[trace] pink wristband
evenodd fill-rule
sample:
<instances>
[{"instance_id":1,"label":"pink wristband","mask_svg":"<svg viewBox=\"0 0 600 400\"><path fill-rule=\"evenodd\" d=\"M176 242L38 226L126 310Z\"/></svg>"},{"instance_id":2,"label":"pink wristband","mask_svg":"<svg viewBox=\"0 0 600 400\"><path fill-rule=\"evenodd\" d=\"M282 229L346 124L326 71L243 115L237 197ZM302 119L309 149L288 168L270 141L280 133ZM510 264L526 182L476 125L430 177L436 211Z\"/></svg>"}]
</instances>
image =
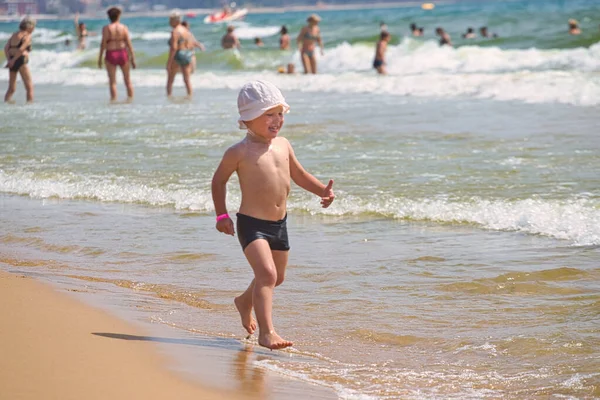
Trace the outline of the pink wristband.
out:
<instances>
[{"instance_id":1,"label":"pink wristband","mask_svg":"<svg viewBox=\"0 0 600 400\"><path fill-rule=\"evenodd\" d=\"M218 222L224 219L229 218L230 218L228 214L226 213L224 214L219 215L216 217L216 221Z\"/></svg>"}]
</instances>

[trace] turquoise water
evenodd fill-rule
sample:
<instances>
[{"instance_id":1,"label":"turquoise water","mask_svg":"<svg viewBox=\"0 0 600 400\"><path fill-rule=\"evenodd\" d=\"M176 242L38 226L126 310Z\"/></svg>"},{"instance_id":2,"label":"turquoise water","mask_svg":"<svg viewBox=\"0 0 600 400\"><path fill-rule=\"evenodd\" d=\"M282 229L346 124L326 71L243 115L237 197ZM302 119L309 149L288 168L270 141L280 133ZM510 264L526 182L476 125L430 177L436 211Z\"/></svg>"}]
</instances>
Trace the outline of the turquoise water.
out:
<instances>
[{"instance_id":1,"label":"turquoise water","mask_svg":"<svg viewBox=\"0 0 600 400\"><path fill-rule=\"evenodd\" d=\"M134 36L134 45L150 59L133 75L137 95L133 104L109 105L105 72L86 67L97 56L94 37L89 51L73 54L51 41L70 30L69 21L41 21L31 63L36 89L35 105L0 105L0 266L103 295L143 320L155 322L188 334L231 339L242 348L243 331L231 301L252 278L236 240L215 231L209 181L224 150L243 136L235 124L238 87L250 79L267 78L281 87L292 109L283 129L304 166L322 180L334 179L337 198L332 207L322 210L317 199L294 186L289 200L291 252L287 281L276 291L275 318L278 331L297 345L283 356L264 354L252 367L333 389L341 399L600 398L599 284L600 270L600 139L598 135L600 94L600 48L596 43L598 2L498 2L439 5L431 15L418 8L321 12L326 51L319 76L277 75L275 68L290 59L297 63L297 54L244 49L238 54L215 49L222 29L192 21L194 32L208 47L193 78L195 97L191 102L164 98L164 62L168 32L163 19L126 19ZM250 39L258 32L272 32L283 22L297 31L307 13L250 15L237 29ZM384 19L398 40L388 49L389 76L378 78L370 68L379 20ZM467 26L483 24L501 36L500 40L466 42L457 37ZM457 49L439 48L430 33L437 24L445 27L455 39ZM427 28L424 41L400 37L412 20ZM579 18L584 34L576 39L565 34L567 18ZM235 177L229 186L229 210L235 210L241 199ZM276 46L277 35L266 37L267 46ZM97 30L103 22L89 21L90 29ZM9 32L13 25L1 24L0 32ZM265 398L280 398L263 388ZM21 87L16 100L24 102Z\"/></svg>"}]
</instances>

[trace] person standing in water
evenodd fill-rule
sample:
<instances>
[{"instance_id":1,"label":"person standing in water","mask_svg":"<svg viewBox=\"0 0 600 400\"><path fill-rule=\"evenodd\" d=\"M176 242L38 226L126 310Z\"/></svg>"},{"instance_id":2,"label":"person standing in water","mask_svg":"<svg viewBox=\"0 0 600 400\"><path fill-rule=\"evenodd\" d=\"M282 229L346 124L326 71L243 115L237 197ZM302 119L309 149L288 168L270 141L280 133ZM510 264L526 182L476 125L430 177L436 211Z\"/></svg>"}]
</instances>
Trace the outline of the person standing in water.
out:
<instances>
[{"instance_id":1,"label":"person standing in water","mask_svg":"<svg viewBox=\"0 0 600 400\"><path fill-rule=\"evenodd\" d=\"M281 28L280 33L281 35L279 41L280 46L280 50L288 50L290 47L290 36L289 36L287 27L284 24Z\"/></svg>"},{"instance_id":2,"label":"person standing in water","mask_svg":"<svg viewBox=\"0 0 600 400\"><path fill-rule=\"evenodd\" d=\"M79 13L77 13L74 20L74 24L77 38L78 38L78 43L77 50L84 50L87 46L87 37L92 34L88 31L86 26L84 22L79 22Z\"/></svg>"},{"instance_id":3,"label":"person standing in water","mask_svg":"<svg viewBox=\"0 0 600 400\"><path fill-rule=\"evenodd\" d=\"M7 62L6 67L9 73L9 82L7 91L3 101L10 103L16 90L17 74L20 74L26 90L26 98L28 103L33 102L33 84L31 74L28 66L29 54L31 51L32 37L32 33L35 29L36 21L29 17L25 17L20 23L18 32L13 33L4 46L4 52Z\"/></svg>"},{"instance_id":4,"label":"person standing in water","mask_svg":"<svg viewBox=\"0 0 600 400\"><path fill-rule=\"evenodd\" d=\"M196 48L200 49L200 51L205 51L205 47L202 43L197 40L191 31L190 26L188 21L185 21L181 22L182 27L183 26L188 30L192 38L194 49L194 54L192 58L192 73L194 73L195 72L197 63L195 51Z\"/></svg>"},{"instance_id":5,"label":"person standing in water","mask_svg":"<svg viewBox=\"0 0 600 400\"><path fill-rule=\"evenodd\" d=\"M168 98L172 96L173 83L177 72L182 72L184 82L188 98L192 97L191 73L192 71L194 51L194 41L190 31L181 24L182 17L180 11L174 11L170 14L169 23L172 28L171 37L169 41L170 50L167 65L167 85L166 89Z\"/></svg>"},{"instance_id":6,"label":"person standing in water","mask_svg":"<svg viewBox=\"0 0 600 400\"><path fill-rule=\"evenodd\" d=\"M241 48L241 45L238 38L237 37L234 32L235 28L234 26L229 26L228 25L226 34L222 37L221 42L222 48L225 49L237 49Z\"/></svg>"},{"instance_id":7,"label":"person standing in water","mask_svg":"<svg viewBox=\"0 0 600 400\"><path fill-rule=\"evenodd\" d=\"M249 334L253 334L258 326L252 314L254 308L259 330L258 344L270 349L280 349L292 346L292 342L284 339L276 333L272 319L274 289L284 281L290 246L288 238L286 205L292 181L305 190L319 197L323 208L329 207L335 198L332 188L333 179L326 185L305 170L296 157L292 146L288 140L278 135L284 123L284 115L290 108L279 89L268 81L254 81L244 85L238 95L239 127L246 130L246 135L241 141L227 149L213 176L211 188L216 215L216 230L234 237L236 229L226 207L226 186L231 176L237 172L242 198L236 220L237 235L244 254L254 273L254 277L245 291L233 301L240 315L242 324Z\"/></svg>"},{"instance_id":8,"label":"person standing in water","mask_svg":"<svg viewBox=\"0 0 600 400\"><path fill-rule=\"evenodd\" d=\"M130 77L130 67L136 68L134 49L131 41L128 29L124 24L120 23L121 10L117 7L112 7L106 12L111 23L103 27L102 32L102 36L98 60L98 67L102 69L102 57L104 52L106 52L104 61L109 78L110 96L112 102L117 101L117 90L116 75L117 67L120 67L127 92L128 101L132 101L134 92Z\"/></svg>"},{"instance_id":9,"label":"person standing in water","mask_svg":"<svg viewBox=\"0 0 600 400\"><path fill-rule=\"evenodd\" d=\"M298 47L300 51L302 63L304 68L304 73L307 74L311 73L316 75L317 71L317 62L315 53L317 43L323 57L324 53L324 48L319 26L318 25L321 19L318 15L313 14L307 18L308 25L304 26L297 37Z\"/></svg>"},{"instance_id":10,"label":"person standing in water","mask_svg":"<svg viewBox=\"0 0 600 400\"><path fill-rule=\"evenodd\" d=\"M439 44L440 46L447 45L451 47L452 47L451 39L449 33L445 32L443 28L439 27L437 28L436 29L436 35L440 36Z\"/></svg>"},{"instance_id":11,"label":"person standing in water","mask_svg":"<svg viewBox=\"0 0 600 400\"><path fill-rule=\"evenodd\" d=\"M379 74L386 74L387 72L385 66L386 65L385 60L385 55L387 48L387 46L392 36L387 31L383 31L380 35L380 39L377 43L376 48L375 58L373 62L373 68L375 68Z\"/></svg>"}]
</instances>

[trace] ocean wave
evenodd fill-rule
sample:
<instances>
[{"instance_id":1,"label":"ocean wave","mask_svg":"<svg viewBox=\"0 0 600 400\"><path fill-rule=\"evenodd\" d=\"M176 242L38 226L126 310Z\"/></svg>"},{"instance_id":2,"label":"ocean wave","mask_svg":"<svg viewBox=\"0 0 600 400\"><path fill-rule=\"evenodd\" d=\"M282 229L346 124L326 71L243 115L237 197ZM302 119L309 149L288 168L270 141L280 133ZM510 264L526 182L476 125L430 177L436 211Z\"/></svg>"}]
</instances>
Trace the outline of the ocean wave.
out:
<instances>
[{"instance_id":1,"label":"ocean wave","mask_svg":"<svg viewBox=\"0 0 600 400\"><path fill-rule=\"evenodd\" d=\"M489 230L519 232L564 240L574 245L587 246L600 244L600 205L596 200L575 198L564 200L532 199L515 200L471 198L458 200L438 199L411 199L387 196L374 200L342 194L333 209L323 209L315 202L292 198L288 204L290 211L303 212L314 214L343 216L348 215L378 215L393 219L450 224L469 224ZM153 187L143 183L130 182L126 179L114 179L99 177L81 177L76 179L71 175L63 178L43 179L35 177L33 173L15 173L9 174L0 171L0 192L30 196L36 198L88 199L104 202L136 203L202 212L212 212L213 206L210 188L186 187ZM229 197L230 208L235 209L241 197L234 188Z\"/></svg>"},{"instance_id":2,"label":"ocean wave","mask_svg":"<svg viewBox=\"0 0 600 400\"><path fill-rule=\"evenodd\" d=\"M515 101L534 104L565 104L577 106L600 106L600 75L577 72L552 71L538 72L525 71L499 74L493 73L458 74L431 73L423 75L388 76L382 77L372 73L350 72L338 74L324 73L312 76L278 74L275 70L265 71L226 73L202 72L199 65L198 70L192 77L193 86L198 89L226 89L237 90L250 80L265 79L273 82L283 91L295 91L313 93L366 93L395 96L410 96L441 99L464 98L486 99L500 101ZM44 54L31 60L35 84L52 84L86 86L106 86L106 75L104 71L94 68L96 60L88 59L90 55L83 53L74 54L66 52L57 57L53 56L46 58ZM134 85L140 87L163 87L166 78L163 70L140 70L133 73ZM82 62L90 67L73 69L64 67ZM48 67L43 70L35 70L36 66L48 62ZM237 62L226 57L221 62L233 65ZM165 60L158 58L154 62L163 65ZM0 75L0 81L8 79L6 75ZM123 79L119 74L117 80Z\"/></svg>"},{"instance_id":3,"label":"ocean wave","mask_svg":"<svg viewBox=\"0 0 600 400\"><path fill-rule=\"evenodd\" d=\"M389 46L387 53L388 72L393 75L422 75L432 73L448 73L457 74L522 72L529 71L562 71L595 72L600 71L600 43L587 48L580 48L561 50L542 50L534 48L523 50L512 50L495 47L464 46L456 48L439 46L436 42L431 40L423 42L407 38L395 46ZM365 44L354 44L342 43L334 48L326 49L325 57L320 57L319 69L324 72L341 72L370 70L374 52L373 47Z\"/></svg>"},{"instance_id":4,"label":"ocean wave","mask_svg":"<svg viewBox=\"0 0 600 400\"><path fill-rule=\"evenodd\" d=\"M258 27L250 26L242 26L237 28L235 32L237 36L241 40L246 40L253 39L257 37L261 37L261 38L273 36L280 32L281 27L277 26Z\"/></svg>"},{"instance_id":5,"label":"ocean wave","mask_svg":"<svg viewBox=\"0 0 600 400\"><path fill-rule=\"evenodd\" d=\"M465 97L506 101L521 101L527 103L555 103L582 106L600 106L600 43L591 47L565 50L503 50L498 48L469 46L458 48L441 48L433 42L422 42L406 39L397 46L390 47L388 54L388 77L377 76L370 66L373 53L371 46L344 43L330 49L319 60L320 74L314 76L277 74L277 68L291 62L301 71L299 52L284 52L273 50L212 51L197 53L198 71L192 78L195 88L237 89L249 80L260 78L271 80L282 89L306 92L365 93L405 96L448 98ZM93 86L107 84L104 71L95 70L97 50L89 49L81 52L38 50L31 56L30 65L33 71L35 83ZM134 73L135 86L150 87L164 86L164 66L168 52L156 55L138 54L138 68ZM0 75L0 81L8 78Z\"/></svg>"},{"instance_id":6,"label":"ocean wave","mask_svg":"<svg viewBox=\"0 0 600 400\"><path fill-rule=\"evenodd\" d=\"M581 48L558 50L542 50L533 48L525 50L509 50L495 47L464 46L459 48L441 47L434 41L423 42L407 38L396 46L390 46L387 52L387 65L388 73L393 76L420 76L434 74L490 74L554 72L581 73L595 73L600 71L600 42L588 48ZM226 57L236 57L240 62L239 69L258 71L275 67L291 62L301 69L300 53L263 48L244 48L238 52L215 50L205 53L198 53L198 67L218 72L229 68L214 60ZM373 45L342 43L334 47L326 49L323 56L317 51L319 71L323 73L340 74L351 72L372 72L372 63L374 52ZM168 40L170 34L166 32L132 33L132 36L147 40ZM67 34L59 37L60 31L45 30L46 43L58 43L72 37ZM273 33L277 27L265 28L255 28L247 27L248 37L253 38L267 32ZM51 50L45 57L45 61L34 64L39 69L44 69L52 64ZM143 58L138 63L138 67L155 68L154 63L146 64ZM168 49L165 41L164 52L151 54L151 58L168 54ZM90 49L87 58L97 57L97 49ZM62 52L59 48L54 57L60 58ZM32 54L32 61L37 58Z\"/></svg>"}]
</instances>

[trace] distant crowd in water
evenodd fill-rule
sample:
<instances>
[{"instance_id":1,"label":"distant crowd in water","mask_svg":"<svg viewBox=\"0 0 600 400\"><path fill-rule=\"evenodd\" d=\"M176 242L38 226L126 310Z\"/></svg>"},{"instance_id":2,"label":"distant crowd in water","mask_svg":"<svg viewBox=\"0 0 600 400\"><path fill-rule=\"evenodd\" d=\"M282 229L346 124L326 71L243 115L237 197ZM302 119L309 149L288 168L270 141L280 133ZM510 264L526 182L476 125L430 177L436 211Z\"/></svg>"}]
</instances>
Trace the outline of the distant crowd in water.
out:
<instances>
[{"instance_id":1,"label":"distant crowd in water","mask_svg":"<svg viewBox=\"0 0 600 400\"><path fill-rule=\"evenodd\" d=\"M134 90L130 77L130 70L136 68L135 55L128 28L120 22L122 10L118 7L111 7L107 12L110 23L103 27L98 62L98 68L105 67L108 75L111 102L117 100L116 76L117 69L121 70L127 91L127 100L132 102ZM169 17L169 24L172 29L169 41L169 54L166 67L167 75L166 94L171 97L175 76L181 72L189 99L193 95L191 75L196 69L196 49L205 50L204 45L195 38L187 21L183 21L180 11L173 11ZM28 63L32 47L32 35L37 22L28 16L21 21L18 31L12 34L4 47L4 52L7 62L6 67L9 73L9 85L4 98L4 102L12 102L12 97L16 90L17 76L21 75L27 94L27 102L33 102L33 85ZM315 14L311 14L295 39L305 74L317 74L317 47L322 57L324 53L324 46L319 25L321 18ZM380 74L386 74L386 49L392 37L385 22L381 22L379 38L376 44L373 68ZM85 23L79 21L77 14L74 21L77 40L77 50L84 50L87 46L87 37L97 35L88 31ZM226 32L221 39L221 48L226 49L241 49L241 44L235 33L235 26L227 26ZM461 37L468 40L479 38L498 38L497 33L489 33L487 26L481 26L478 35L471 26ZM280 30L279 49L290 50L292 41L287 26L282 26ZM453 46L451 36L441 27L437 27L435 32L439 39L440 46ZM582 32L577 19L568 19L568 35L580 35ZM411 37L424 37L424 28L411 23L409 27ZM295 74L295 64L289 63L277 69L279 73ZM264 47L264 42L258 37L253 40L256 47ZM65 39L65 46L70 47L70 39Z\"/></svg>"}]
</instances>

